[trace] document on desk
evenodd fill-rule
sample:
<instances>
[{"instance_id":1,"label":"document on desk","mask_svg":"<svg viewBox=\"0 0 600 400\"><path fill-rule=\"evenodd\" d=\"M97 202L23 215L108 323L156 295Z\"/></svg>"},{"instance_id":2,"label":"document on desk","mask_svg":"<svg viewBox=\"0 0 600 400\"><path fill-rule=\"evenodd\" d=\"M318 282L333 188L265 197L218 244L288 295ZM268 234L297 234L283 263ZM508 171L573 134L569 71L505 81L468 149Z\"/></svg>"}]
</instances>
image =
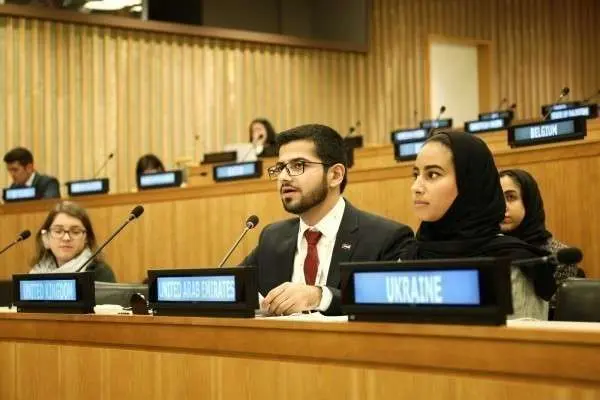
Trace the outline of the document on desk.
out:
<instances>
[{"instance_id":1,"label":"document on desk","mask_svg":"<svg viewBox=\"0 0 600 400\"><path fill-rule=\"evenodd\" d=\"M324 315L319 312L314 312L306 314L300 313L290 315L282 316L274 316L269 314L265 314L262 310L257 310L255 318L262 319L288 321L313 322L348 322L348 316L328 316Z\"/></svg>"},{"instance_id":2,"label":"document on desk","mask_svg":"<svg viewBox=\"0 0 600 400\"><path fill-rule=\"evenodd\" d=\"M259 308L255 313L255 318L262 319L277 320L290 321L313 322L348 322L348 316L326 316L318 312L304 313L300 313L284 316L276 316L269 314L263 310ZM258 293L258 302L260 308L264 299L261 293Z\"/></svg>"}]
</instances>

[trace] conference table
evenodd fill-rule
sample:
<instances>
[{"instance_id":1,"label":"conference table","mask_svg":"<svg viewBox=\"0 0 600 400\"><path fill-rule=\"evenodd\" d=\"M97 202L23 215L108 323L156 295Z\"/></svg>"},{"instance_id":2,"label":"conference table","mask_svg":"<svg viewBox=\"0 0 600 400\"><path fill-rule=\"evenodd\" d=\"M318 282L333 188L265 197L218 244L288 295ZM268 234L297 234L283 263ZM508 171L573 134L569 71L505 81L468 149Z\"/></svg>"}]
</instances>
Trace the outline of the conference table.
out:
<instances>
[{"instance_id":1,"label":"conference table","mask_svg":"<svg viewBox=\"0 0 600 400\"><path fill-rule=\"evenodd\" d=\"M0 313L0 399L11 399L255 399L592 399L600 398L600 324L514 321L503 327L349 322L339 317L329 318L319 315L245 319L124 315L83 315Z\"/></svg>"}]
</instances>

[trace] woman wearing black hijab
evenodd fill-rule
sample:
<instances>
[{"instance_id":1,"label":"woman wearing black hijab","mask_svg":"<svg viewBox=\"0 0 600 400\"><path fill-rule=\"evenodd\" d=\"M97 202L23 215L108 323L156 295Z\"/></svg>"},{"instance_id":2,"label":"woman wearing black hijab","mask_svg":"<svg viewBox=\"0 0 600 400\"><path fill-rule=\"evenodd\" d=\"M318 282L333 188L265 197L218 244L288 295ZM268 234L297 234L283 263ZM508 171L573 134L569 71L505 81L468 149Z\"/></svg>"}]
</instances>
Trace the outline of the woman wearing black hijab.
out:
<instances>
[{"instance_id":1,"label":"woman wearing black hijab","mask_svg":"<svg viewBox=\"0 0 600 400\"><path fill-rule=\"evenodd\" d=\"M518 169L511 169L500 172L500 180L506 202L506 209L504 219L500 225L502 232L506 235L518 238L529 244L554 254L561 249L569 247L554 238L551 232L546 229L545 222L545 213L543 201L537 182L528 172ZM576 264L561 264L556 267L555 280L558 285L568 278L579 276L580 267Z\"/></svg>"},{"instance_id":2,"label":"woman wearing black hijab","mask_svg":"<svg viewBox=\"0 0 600 400\"><path fill-rule=\"evenodd\" d=\"M438 259L472 257L504 257L519 259L547 255L547 253L516 238L502 235L499 229L506 207L497 169L490 151L482 140L472 135L459 133L439 133L429 139L418 154L413 171L415 181L411 188L415 212L421 222L414 245L408 250L402 259ZM512 268L512 280L514 317L530 317L547 320L547 300L551 298L556 288L553 276L553 266L542 266Z\"/></svg>"}]
</instances>

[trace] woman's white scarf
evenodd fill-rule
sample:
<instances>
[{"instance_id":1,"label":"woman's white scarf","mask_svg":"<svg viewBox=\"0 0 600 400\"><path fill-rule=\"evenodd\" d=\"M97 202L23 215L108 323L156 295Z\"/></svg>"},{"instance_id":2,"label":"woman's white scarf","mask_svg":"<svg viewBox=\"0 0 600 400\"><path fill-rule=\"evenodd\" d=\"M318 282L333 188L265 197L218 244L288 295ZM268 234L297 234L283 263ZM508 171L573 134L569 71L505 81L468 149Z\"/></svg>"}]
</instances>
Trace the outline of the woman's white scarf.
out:
<instances>
[{"instance_id":1,"label":"woman's white scarf","mask_svg":"<svg viewBox=\"0 0 600 400\"><path fill-rule=\"evenodd\" d=\"M87 246L80 254L68 262L59 267L58 267L54 257L47 255L37 264L31 269L30 273L65 273L76 272L86 261L92 254L92 251Z\"/></svg>"}]
</instances>

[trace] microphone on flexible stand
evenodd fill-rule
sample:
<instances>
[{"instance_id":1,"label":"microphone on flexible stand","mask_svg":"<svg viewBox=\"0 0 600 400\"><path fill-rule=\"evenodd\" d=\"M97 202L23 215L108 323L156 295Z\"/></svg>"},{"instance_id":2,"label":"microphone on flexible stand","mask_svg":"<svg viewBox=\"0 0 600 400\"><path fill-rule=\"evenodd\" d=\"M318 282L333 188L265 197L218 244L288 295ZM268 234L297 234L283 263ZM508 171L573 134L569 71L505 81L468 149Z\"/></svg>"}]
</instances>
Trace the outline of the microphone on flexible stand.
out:
<instances>
[{"instance_id":1,"label":"microphone on flexible stand","mask_svg":"<svg viewBox=\"0 0 600 400\"><path fill-rule=\"evenodd\" d=\"M428 136L429 137L433 136L435 129L437 129L440 120L446 109L445 105L442 105L439 110L439 112L435 120L434 119L435 122L431 128L429 129Z\"/></svg>"},{"instance_id":2,"label":"microphone on flexible stand","mask_svg":"<svg viewBox=\"0 0 600 400\"><path fill-rule=\"evenodd\" d=\"M555 102L554 104L559 103L566 97L567 97L570 92L570 88L566 86L561 90L561 92L558 98ZM548 108L548 109L544 115L542 116L542 120L546 120L551 113L553 108L551 104Z\"/></svg>"},{"instance_id":3,"label":"microphone on flexible stand","mask_svg":"<svg viewBox=\"0 0 600 400\"><path fill-rule=\"evenodd\" d=\"M78 268L75 272L79 272L83 270L115 237L132 221L138 218L142 215L144 211L144 206L138 205L131 211L127 218L107 240L100 246L93 253L85 262L82 266Z\"/></svg>"},{"instance_id":4,"label":"microphone on flexible stand","mask_svg":"<svg viewBox=\"0 0 600 400\"><path fill-rule=\"evenodd\" d=\"M436 119L436 121L439 121L440 120L442 115L445 113L446 109L446 108L443 104L440 108L438 115Z\"/></svg>"},{"instance_id":5,"label":"microphone on flexible stand","mask_svg":"<svg viewBox=\"0 0 600 400\"><path fill-rule=\"evenodd\" d=\"M1 250L0 249L0 254L2 254L15 245L20 242L25 240L31 236L31 234L30 230L24 230L19 234L15 240Z\"/></svg>"},{"instance_id":6,"label":"microphone on flexible stand","mask_svg":"<svg viewBox=\"0 0 600 400\"><path fill-rule=\"evenodd\" d=\"M583 258L583 254L580 249L573 247L571 248L564 248L559 250L555 253L548 256L519 260L515 260L511 262L512 265L519 267L536 266L544 264L554 265L554 266L562 264L578 264Z\"/></svg>"},{"instance_id":7,"label":"microphone on flexible stand","mask_svg":"<svg viewBox=\"0 0 600 400\"><path fill-rule=\"evenodd\" d=\"M101 166L95 173L93 176L94 179L97 178L104 168L105 169L109 161L114 157L114 153L111 152Z\"/></svg>"},{"instance_id":8,"label":"microphone on flexible stand","mask_svg":"<svg viewBox=\"0 0 600 400\"><path fill-rule=\"evenodd\" d=\"M241 234L233 245L226 254L218 265L218 269L222 267L237 247L248 231L256 227L259 223L259 219L256 215L252 215L246 220L244 229Z\"/></svg>"},{"instance_id":9,"label":"microphone on flexible stand","mask_svg":"<svg viewBox=\"0 0 600 400\"><path fill-rule=\"evenodd\" d=\"M359 119L355 124L356 125L350 126L350 127L347 134L346 134L344 138L347 138L354 134L356 131L357 133L361 125L361 123Z\"/></svg>"}]
</instances>

